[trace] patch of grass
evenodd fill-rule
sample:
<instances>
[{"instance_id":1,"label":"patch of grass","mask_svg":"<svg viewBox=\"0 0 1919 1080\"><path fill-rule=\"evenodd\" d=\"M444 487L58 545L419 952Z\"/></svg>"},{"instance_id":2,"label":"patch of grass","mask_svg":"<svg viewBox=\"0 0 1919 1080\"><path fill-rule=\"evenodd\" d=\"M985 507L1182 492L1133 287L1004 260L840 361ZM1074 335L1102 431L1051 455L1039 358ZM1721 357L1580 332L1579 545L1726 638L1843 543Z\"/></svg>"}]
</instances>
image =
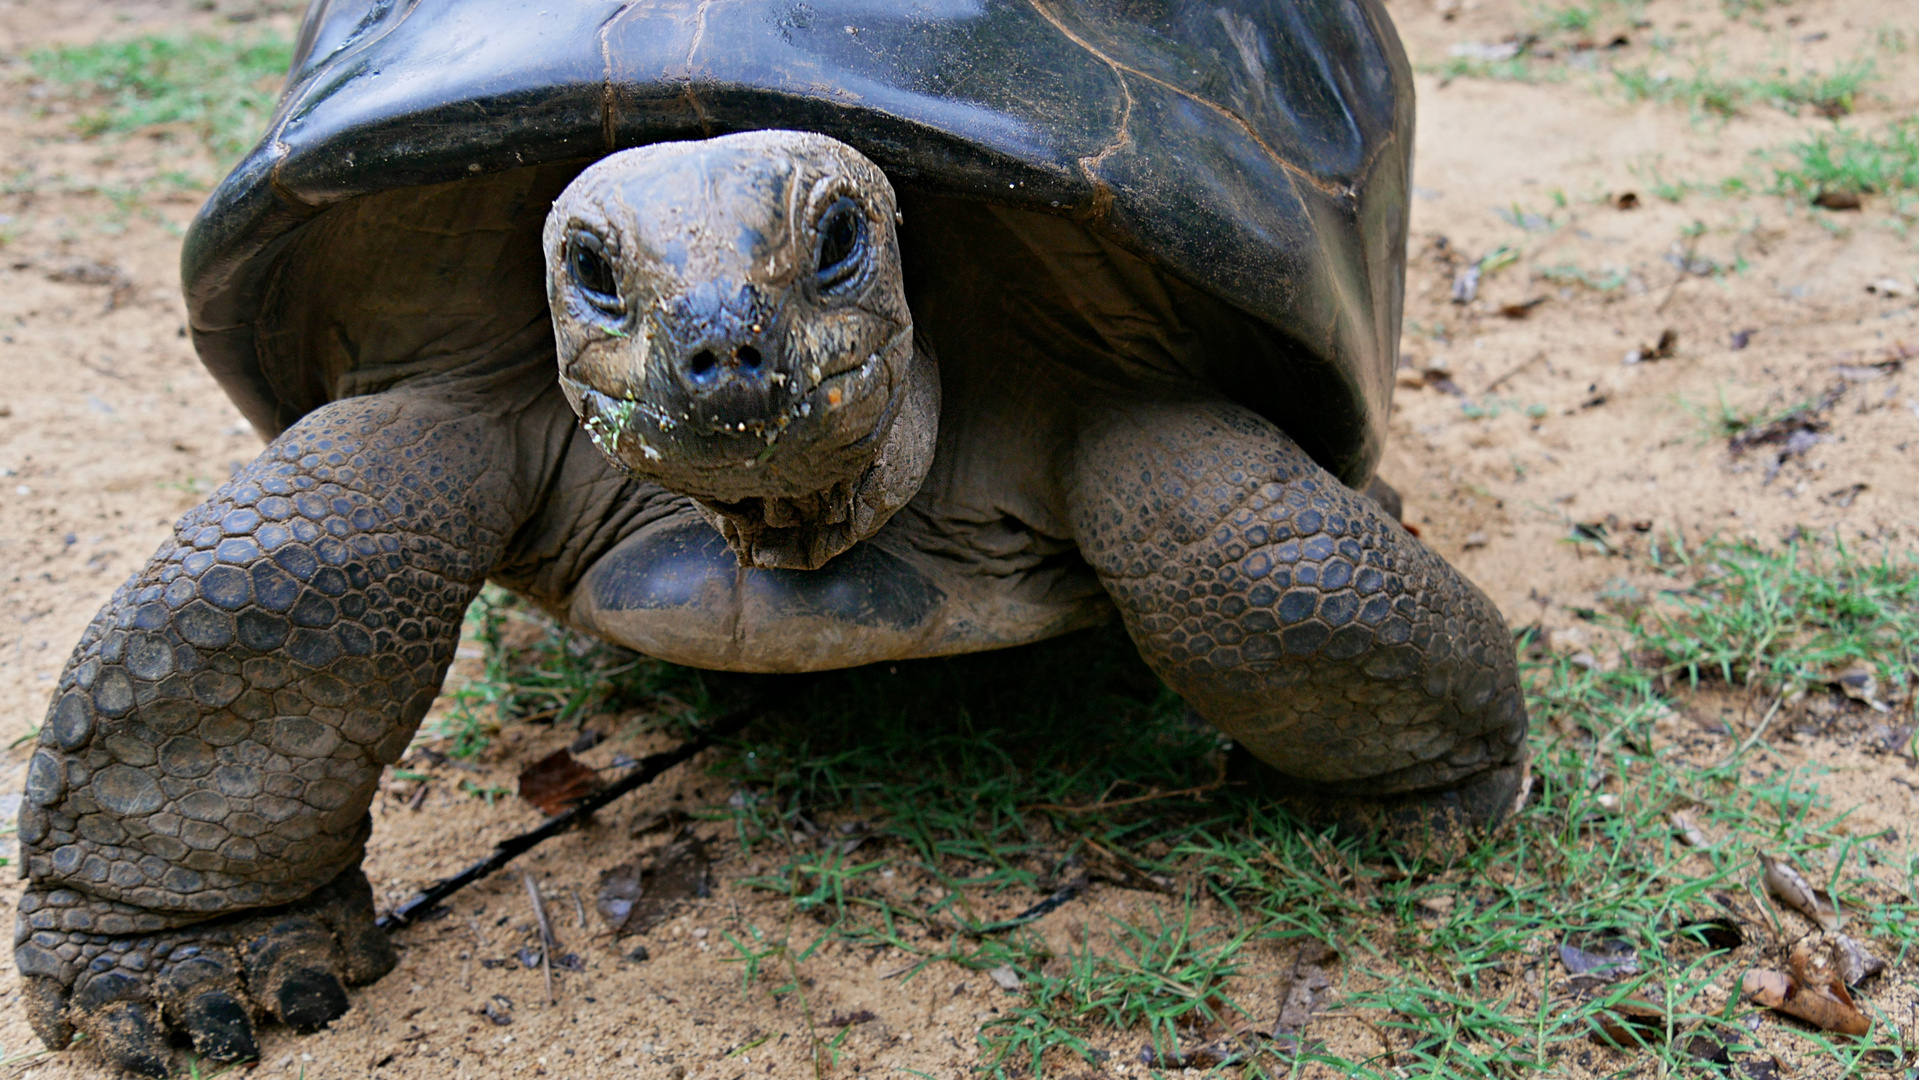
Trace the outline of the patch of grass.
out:
<instances>
[{"instance_id":1,"label":"patch of grass","mask_svg":"<svg viewBox=\"0 0 1919 1080\"><path fill-rule=\"evenodd\" d=\"M1557 264L1536 269L1533 273L1537 279L1564 286L1576 286L1602 293L1609 293L1622 290L1628 281L1629 273L1625 268L1612 266L1590 271L1572 264Z\"/></svg>"},{"instance_id":2,"label":"patch of grass","mask_svg":"<svg viewBox=\"0 0 1919 1080\"><path fill-rule=\"evenodd\" d=\"M485 749L503 724L512 722L583 726L586 720L610 711L643 708L670 719L695 715L709 703L700 673L654 662L594 638L559 627L501 588L487 585L466 613L465 639L479 646L485 667L479 676L451 683L443 693L451 707L423 723L419 738L446 742L453 757L471 757Z\"/></svg>"},{"instance_id":3,"label":"patch of grass","mask_svg":"<svg viewBox=\"0 0 1919 1080\"><path fill-rule=\"evenodd\" d=\"M1756 104L1768 104L1794 114L1811 107L1830 118L1849 114L1859 91L1877 77L1876 64L1870 57L1841 64L1832 73L1789 76L1783 69L1762 77L1720 75L1704 64L1695 65L1689 74L1682 76L1640 65L1613 69L1614 81L1629 101L1645 100L1684 106L1695 116L1731 117Z\"/></svg>"},{"instance_id":4,"label":"patch of grass","mask_svg":"<svg viewBox=\"0 0 1919 1080\"><path fill-rule=\"evenodd\" d=\"M1597 1069L1599 1075L1698 1075L1684 1045L1701 1027L1740 1032L1741 1046L1789 1041L1813 1074L1905 1058L1890 1024L1844 1046L1765 1019L1751 1035L1737 980L1754 963L1774 964L1791 938L1759 880L1758 854L1790 859L1853 914L1850 930L1897 965L1910 965L1919 935L1911 841L1852 836L1816 771L1779 769L1752 728L1708 740L1685 718L1695 681L1763 700L1820 682L1827 667L1860 659L1878 666L1887 700L1901 700L1919 641L1919 559L1804 541L1773 549L1735 540L1661 544L1634 573L1665 588L1609 580L1596 619L1617 636L1618 656L1546 656L1523 665L1533 723L1534 795L1505 831L1467 852L1425 858L1337 843L1223 781L1222 743L1145 669L1122 633L1111 627L1004 652L801 676L735 677L727 689L760 700L761 718L713 768L728 795L700 813L729 827L751 875L737 881L771 901L724 930L747 992L798 1000L810 1031L807 966L829 940L894 954L904 983L943 963L1016 985L978 1033L984 1077L1073 1076L1109 1055L1174 1054L1223 1037L1240 1020L1270 1031L1274 1017L1250 1013L1248 989L1296 944L1318 941L1338 951L1334 1012L1372 1030L1380 1048L1342 1054L1310 1041L1296 1053L1269 1042L1240 1075L1277 1078L1290 1060L1323 1062L1335 1075L1507 1077ZM475 617L489 653L517 648L529 655L488 658L503 701L521 685L504 672L560 671L582 648L559 634L485 629L504 601L493 595ZM1128 889L1125 919L1094 919L1062 946L1017 918L1041 899L1087 886ZM1567 989L1556 948L1577 934L1622 935L1638 954L1639 971L1585 995ZM1592 1033L1624 997L1661 1003L1642 1050L1595 1048ZM1734 954L1713 948L1684 926L1730 914L1752 940ZM647 660L638 686L687 685L701 677ZM812 1035L816 1065L832 1067L845 1033ZM1707 842L1693 847L1673 828L1673 812L1685 809ZM574 698L548 690L519 706L538 712Z\"/></svg>"},{"instance_id":5,"label":"patch of grass","mask_svg":"<svg viewBox=\"0 0 1919 1080\"><path fill-rule=\"evenodd\" d=\"M1522 53L1505 59L1486 59L1468 56L1449 56L1443 62L1420 65L1423 72L1438 75L1443 83L1461 79L1477 79L1502 82L1537 83L1562 81L1566 75L1559 68L1545 64Z\"/></svg>"},{"instance_id":6,"label":"patch of grass","mask_svg":"<svg viewBox=\"0 0 1919 1080\"><path fill-rule=\"evenodd\" d=\"M1696 684L1702 677L1787 695L1827 680L1832 672L1860 662L1874 666L1892 696L1903 697L1914 657L1919 655L1919 558L1884 553L1869 558L1836 541L1830 550L1797 542L1772 550L1742 541L1718 541L1693 549L1675 541L1661 549L1661 567L1684 586L1663 591L1675 611L1655 610L1650 622L1637 628L1641 646L1666 658L1663 670L1681 674Z\"/></svg>"},{"instance_id":7,"label":"patch of grass","mask_svg":"<svg viewBox=\"0 0 1919 1080\"><path fill-rule=\"evenodd\" d=\"M1774 191L1812 199L1825 192L1849 192L1859 194L1919 192L1919 118L1905 117L1894 121L1878 134L1845 128L1813 133L1811 139L1791 144L1784 152L1790 163L1774 168Z\"/></svg>"},{"instance_id":8,"label":"patch of grass","mask_svg":"<svg viewBox=\"0 0 1919 1080\"><path fill-rule=\"evenodd\" d=\"M291 43L273 33L234 40L198 34L186 36L145 36L124 40L37 50L26 57L35 78L56 89L81 109L74 127L85 136L130 132L177 124L191 130L222 166L238 158L263 131L291 60Z\"/></svg>"}]
</instances>

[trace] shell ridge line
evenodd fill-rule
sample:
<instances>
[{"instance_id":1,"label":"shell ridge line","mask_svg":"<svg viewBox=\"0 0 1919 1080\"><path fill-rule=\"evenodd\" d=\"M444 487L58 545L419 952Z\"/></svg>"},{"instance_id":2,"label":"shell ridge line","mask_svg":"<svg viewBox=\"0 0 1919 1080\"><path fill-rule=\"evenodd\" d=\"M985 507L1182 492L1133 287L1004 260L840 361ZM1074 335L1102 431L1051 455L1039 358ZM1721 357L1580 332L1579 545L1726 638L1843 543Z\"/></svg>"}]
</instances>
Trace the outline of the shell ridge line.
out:
<instances>
[{"instance_id":1,"label":"shell ridge line","mask_svg":"<svg viewBox=\"0 0 1919 1080\"><path fill-rule=\"evenodd\" d=\"M642 0L628 0L601 24L598 35L603 64L602 97L602 116L601 123L603 139L609 154L617 150L617 98L614 62L611 52L610 35L613 27L629 14Z\"/></svg>"},{"instance_id":2,"label":"shell ridge line","mask_svg":"<svg viewBox=\"0 0 1919 1080\"><path fill-rule=\"evenodd\" d=\"M703 43L707 27L708 13L715 0L701 0L694 14L694 27L685 60L686 99L698 118L703 135L710 138L714 134L706 110L694 90L696 79L695 66L697 54Z\"/></svg>"},{"instance_id":3,"label":"shell ridge line","mask_svg":"<svg viewBox=\"0 0 1919 1080\"><path fill-rule=\"evenodd\" d=\"M1315 187L1329 194L1340 196L1350 195L1350 188L1320 178L1287 160L1270 146L1244 118L1225 106L1150 74L1131 67L1109 56L1073 31L1041 0L1028 0L1034 10L1064 36L1116 71L1135 76L1195 103L1228 119L1279 167L1304 179Z\"/></svg>"}]
</instances>

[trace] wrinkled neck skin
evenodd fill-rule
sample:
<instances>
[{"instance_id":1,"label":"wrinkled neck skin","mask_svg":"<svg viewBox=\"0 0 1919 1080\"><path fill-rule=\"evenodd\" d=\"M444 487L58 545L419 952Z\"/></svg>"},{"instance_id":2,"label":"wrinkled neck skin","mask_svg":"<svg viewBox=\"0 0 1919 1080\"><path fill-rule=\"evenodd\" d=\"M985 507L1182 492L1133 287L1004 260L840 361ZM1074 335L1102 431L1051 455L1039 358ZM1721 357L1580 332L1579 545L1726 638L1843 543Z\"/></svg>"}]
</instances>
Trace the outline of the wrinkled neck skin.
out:
<instances>
[{"instance_id":1,"label":"wrinkled neck skin","mask_svg":"<svg viewBox=\"0 0 1919 1080\"><path fill-rule=\"evenodd\" d=\"M554 202L543 235L561 387L598 448L629 474L694 498L745 566L814 569L878 531L917 491L931 464L939 409L939 376L932 355L916 345L901 276L894 190L877 166L844 143L812 133L765 131L624 150L589 167Z\"/></svg>"}]
</instances>

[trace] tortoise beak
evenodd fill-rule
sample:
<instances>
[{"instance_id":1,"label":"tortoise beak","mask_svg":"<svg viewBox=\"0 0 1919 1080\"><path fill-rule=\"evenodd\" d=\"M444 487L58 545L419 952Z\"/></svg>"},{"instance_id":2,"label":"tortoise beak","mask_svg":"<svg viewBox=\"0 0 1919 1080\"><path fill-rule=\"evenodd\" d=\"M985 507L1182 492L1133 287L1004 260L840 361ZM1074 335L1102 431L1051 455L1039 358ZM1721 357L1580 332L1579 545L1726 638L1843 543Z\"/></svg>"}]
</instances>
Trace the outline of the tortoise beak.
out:
<instances>
[{"instance_id":1,"label":"tortoise beak","mask_svg":"<svg viewBox=\"0 0 1919 1080\"><path fill-rule=\"evenodd\" d=\"M736 286L728 282L704 282L669 304L658 321L653 362L674 376L656 383L661 411L688 418L695 427L720 435L750 433L759 435L789 419L800 395L800 383L790 365L786 338L788 321L776 300L751 284Z\"/></svg>"}]
</instances>

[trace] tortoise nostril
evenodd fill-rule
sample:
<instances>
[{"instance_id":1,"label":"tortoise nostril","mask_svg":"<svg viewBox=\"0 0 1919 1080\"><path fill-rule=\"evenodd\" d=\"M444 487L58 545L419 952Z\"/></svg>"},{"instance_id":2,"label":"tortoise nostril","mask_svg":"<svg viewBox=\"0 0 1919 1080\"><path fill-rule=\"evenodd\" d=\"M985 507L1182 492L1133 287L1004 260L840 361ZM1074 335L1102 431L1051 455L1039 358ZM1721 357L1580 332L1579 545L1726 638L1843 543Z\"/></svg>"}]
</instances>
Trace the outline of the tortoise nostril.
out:
<instances>
[{"instance_id":1,"label":"tortoise nostril","mask_svg":"<svg viewBox=\"0 0 1919 1080\"><path fill-rule=\"evenodd\" d=\"M688 360L687 369L690 374L696 378L702 378L711 374L718 365L718 359L714 352L703 349L692 355Z\"/></svg>"},{"instance_id":2,"label":"tortoise nostril","mask_svg":"<svg viewBox=\"0 0 1919 1080\"><path fill-rule=\"evenodd\" d=\"M735 357L740 368L747 371L753 371L758 369L762 362L762 355L756 348L750 345L744 345L736 350Z\"/></svg>"}]
</instances>

